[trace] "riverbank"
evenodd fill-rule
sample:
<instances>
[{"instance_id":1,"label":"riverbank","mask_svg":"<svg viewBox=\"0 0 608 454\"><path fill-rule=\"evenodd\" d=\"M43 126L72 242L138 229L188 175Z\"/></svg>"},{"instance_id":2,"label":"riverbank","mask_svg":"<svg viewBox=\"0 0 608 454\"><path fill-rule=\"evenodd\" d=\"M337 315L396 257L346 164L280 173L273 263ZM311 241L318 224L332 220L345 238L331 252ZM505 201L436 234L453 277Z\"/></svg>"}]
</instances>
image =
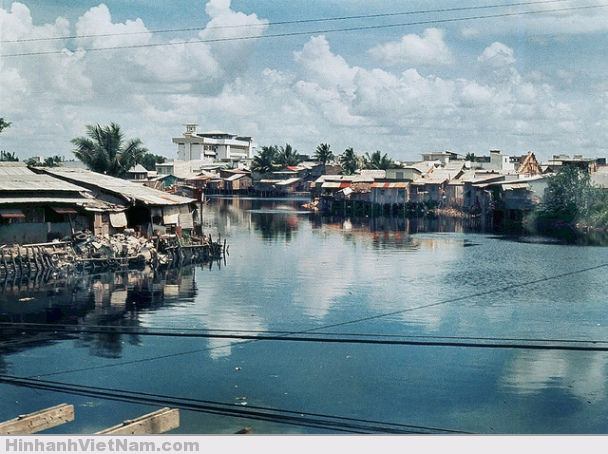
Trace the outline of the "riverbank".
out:
<instances>
[{"instance_id":1,"label":"riverbank","mask_svg":"<svg viewBox=\"0 0 608 454\"><path fill-rule=\"evenodd\" d=\"M129 231L111 236L98 237L87 231L75 233L72 237L45 243L20 245L0 245L0 276L23 275L42 273L68 274L74 272L87 272L105 270L111 270L143 266L149 266L153 268L180 266L184 264L203 262L223 258L228 248L226 241L214 240L209 236L181 238L176 235L166 235L149 238L140 237Z\"/></svg>"}]
</instances>

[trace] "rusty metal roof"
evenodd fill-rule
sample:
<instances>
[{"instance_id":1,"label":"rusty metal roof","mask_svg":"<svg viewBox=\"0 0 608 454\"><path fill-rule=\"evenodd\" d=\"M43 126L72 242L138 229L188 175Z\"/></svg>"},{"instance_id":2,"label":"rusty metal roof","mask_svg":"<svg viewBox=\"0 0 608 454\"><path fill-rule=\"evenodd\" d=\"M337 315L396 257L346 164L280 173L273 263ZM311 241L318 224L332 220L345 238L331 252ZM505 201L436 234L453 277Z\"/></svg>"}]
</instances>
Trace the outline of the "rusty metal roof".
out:
<instances>
[{"instance_id":1,"label":"rusty metal roof","mask_svg":"<svg viewBox=\"0 0 608 454\"><path fill-rule=\"evenodd\" d=\"M376 182L371 185L372 188L391 188L404 189L408 188L410 184L407 182Z\"/></svg>"}]
</instances>

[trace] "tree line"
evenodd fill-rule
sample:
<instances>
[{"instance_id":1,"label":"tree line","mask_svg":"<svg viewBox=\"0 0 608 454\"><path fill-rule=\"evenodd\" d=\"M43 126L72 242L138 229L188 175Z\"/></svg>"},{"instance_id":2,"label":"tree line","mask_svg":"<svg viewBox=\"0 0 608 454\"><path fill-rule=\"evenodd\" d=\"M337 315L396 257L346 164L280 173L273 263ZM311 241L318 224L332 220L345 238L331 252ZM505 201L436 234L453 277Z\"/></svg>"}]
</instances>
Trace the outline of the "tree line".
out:
<instances>
[{"instance_id":1,"label":"tree line","mask_svg":"<svg viewBox=\"0 0 608 454\"><path fill-rule=\"evenodd\" d=\"M372 153L366 153L362 155L358 155L353 148L348 148L341 154L336 157L330 145L326 143L321 143L316 148L313 155L313 159L320 164L324 165L337 162L341 167L342 173L346 175L352 175L361 169L384 170L395 167L395 162L385 154L378 150ZM254 158L250 170L261 173L267 173L282 169L291 166L296 166L305 160L305 156L298 153L289 143L284 146L263 146Z\"/></svg>"}]
</instances>

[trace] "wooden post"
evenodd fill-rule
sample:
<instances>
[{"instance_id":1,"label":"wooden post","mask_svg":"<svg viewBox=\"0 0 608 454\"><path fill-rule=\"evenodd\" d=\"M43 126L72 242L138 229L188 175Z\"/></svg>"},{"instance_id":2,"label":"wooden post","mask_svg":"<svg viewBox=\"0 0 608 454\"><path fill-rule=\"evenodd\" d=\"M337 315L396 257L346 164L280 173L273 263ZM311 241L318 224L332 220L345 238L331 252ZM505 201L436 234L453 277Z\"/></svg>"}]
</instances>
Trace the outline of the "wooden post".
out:
<instances>
[{"instance_id":1,"label":"wooden post","mask_svg":"<svg viewBox=\"0 0 608 454\"><path fill-rule=\"evenodd\" d=\"M17 268L17 264L16 266L15 257L14 259L12 248L9 252L10 254L10 258L12 263L13 269L15 272L16 274Z\"/></svg>"},{"instance_id":2,"label":"wooden post","mask_svg":"<svg viewBox=\"0 0 608 454\"><path fill-rule=\"evenodd\" d=\"M0 434L33 434L74 420L74 409L73 405L61 404L60 405L36 412L20 416L14 419L0 423Z\"/></svg>"},{"instance_id":3,"label":"wooden post","mask_svg":"<svg viewBox=\"0 0 608 454\"><path fill-rule=\"evenodd\" d=\"M122 435L141 434L159 434L164 433L179 427L179 409L171 409L166 407L159 410L132 420L125 421L121 424L112 427L96 433L97 434L118 434Z\"/></svg>"},{"instance_id":4,"label":"wooden post","mask_svg":"<svg viewBox=\"0 0 608 454\"><path fill-rule=\"evenodd\" d=\"M4 254L4 250L0 249L0 252L2 260L4 267L5 273L9 274L8 273L8 266L6 258Z\"/></svg>"},{"instance_id":5,"label":"wooden post","mask_svg":"<svg viewBox=\"0 0 608 454\"><path fill-rule=\"evenodd\" d=\"M19 245L17 251L18 249L19 267L20 273L23 274L23 270L24 266L23 261L22 251L20 246Z\"/></svg>"}]
</instances>

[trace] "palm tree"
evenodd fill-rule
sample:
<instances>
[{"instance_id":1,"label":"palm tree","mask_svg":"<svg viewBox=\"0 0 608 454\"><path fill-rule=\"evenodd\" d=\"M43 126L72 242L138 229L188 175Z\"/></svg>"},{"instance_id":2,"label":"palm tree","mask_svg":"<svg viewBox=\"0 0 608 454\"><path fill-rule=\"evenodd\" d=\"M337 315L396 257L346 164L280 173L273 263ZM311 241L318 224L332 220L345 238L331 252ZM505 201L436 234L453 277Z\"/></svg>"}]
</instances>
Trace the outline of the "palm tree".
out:
<instances>
[{"instance_id":1,"label":"palm tree","mask_svg":"<svg viewBox=\"0 0 608 454\"><path fill-rule=\"evenodd\" d=\"M318 145L315 151L315 157L320 163L324 165L334 160L334 156L329 144L323 143Z\"/></svg>"},{"instance_id":2,"label":"palm tree","mask_svg":"<svg viewBox=\"0 0 608 454\"><path fill-rule=\"evenodd\" d=\"M125 143L123 134L118 124L112 123L104 128L99 125L87 125L87 137L77 137L70 142L77 147L72 153L92 171L116 177L122 177L135 165L141 162L142 158L148 151L138 138L130 139Z\"/></svg>"},{"instance_id":3,"label":"palm tree","mask_svg":"<svg viewBox=\"0 0 608 454\"><path fill-rule=\"evenodd\" d=\"M19 158L14 154L16 153L12 152L0 151L0 161L15 162L19 161Z\"/></svg>"},{"instance_id":4,"label":"palm tree","mask_svg":"<svg viewBox=\"0 0 608 454\"><path fill-rule=\"evenodd\" d=\"M298 154L297 150L293 149L290 144L286 144L285 147L277 147L277 153L276 162L284 167L291 166L295 166L302 162L302 157Z\"/></svg>"},{"instance_id":5,"label":"palm tree","mask_svg":"<svg viewBox=\"0 0 608 454\"><path fill-rule=\"evenodd\" d=\"M347 148L341 156L340 155L339 161L342 167L342 172L347 175L351 175L361 168L362 161L361 157L356 155L353 148Z\"/></svg>"},{"instance_id":6,"label":"palm tree","mask_svg":"<svg viewBox=\"0 0 608 454\"><path fill-rule=\"evenodd\" d=\"M254 158L251 166L251 170L256 172L263 173L268 173L274 171L277 167L276 161L277 157L277 146L263 146L256 156Z\"/></svg>"},{"instance_id":7,"label":"palm tree","mask_svg":"<svg viewBox=\"0 0 608 454\"><path fill-rule=\"evenodd\" d=\"M58 155L55 155L51 157L47 157L44 161L43 166L48 167L59 167L64 162L64 158Z\"/></svg>"},{"instance_id":8,"label":"palm tree","mask_svg":"<svg viewBox=\"0 0 608 454\"><path fill-rule=\"evenodd\" d=\"M4 129L8 128L11 124L12 123L7 121L2 117L0 117L0 135Z\"/></svg>"},{"instance_id":9,"label":"palm tree","mask_svg":"<svg viewBox=\"0 0 608 454\"><path fill-rule=\"evenodd\" d=\"M369 153L366 153L365 167L368 169L377 170L385 170L394 167L394 163L386 154L382 155L381 151L377 150L370 155Z\"/></svg>"}]
</instances>

